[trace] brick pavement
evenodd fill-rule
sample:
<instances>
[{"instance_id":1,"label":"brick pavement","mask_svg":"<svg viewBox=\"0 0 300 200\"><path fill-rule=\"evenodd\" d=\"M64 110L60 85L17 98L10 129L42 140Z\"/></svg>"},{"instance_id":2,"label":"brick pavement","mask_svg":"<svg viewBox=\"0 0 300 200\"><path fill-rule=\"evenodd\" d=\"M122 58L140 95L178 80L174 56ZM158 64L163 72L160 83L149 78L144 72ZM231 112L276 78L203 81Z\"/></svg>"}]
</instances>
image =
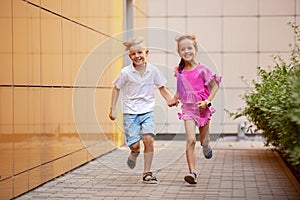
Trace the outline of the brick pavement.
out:
<instances>
[{"instance_id":1,"label":"brick pavement","mask_svg":"<svg viewBox=\"0 0 300 200\"><path fill-rule=\"evenodd\" d=\"M213 144L213 151L214 155L211 160L206 160L201 153L199 153L197 160L197 164L199 175L197 185L191 186L185 183L183 178L188 170L185 157L185 141L156 141L156 151L153 163L154 174L160 182L156 185L143 184L141 180L143 159L143 155L139 156L137 165L135 169L129 170L126 165L126 161L129 150L125 147L116 150L92 161L25 194L17 198L18 200L35 199L48 199L52 200L57 199L103 199L108 200L147 199L151 200L176 199L182 200L187 199L223 199L248 199L252 200L261 199L300 199L300 185L285 165L277 153L270 150L264 147L261 141L245 141L239 142L219 140ZM197 151L200 152L200 148L197 142Z\"/></svg>"}]
</instances>

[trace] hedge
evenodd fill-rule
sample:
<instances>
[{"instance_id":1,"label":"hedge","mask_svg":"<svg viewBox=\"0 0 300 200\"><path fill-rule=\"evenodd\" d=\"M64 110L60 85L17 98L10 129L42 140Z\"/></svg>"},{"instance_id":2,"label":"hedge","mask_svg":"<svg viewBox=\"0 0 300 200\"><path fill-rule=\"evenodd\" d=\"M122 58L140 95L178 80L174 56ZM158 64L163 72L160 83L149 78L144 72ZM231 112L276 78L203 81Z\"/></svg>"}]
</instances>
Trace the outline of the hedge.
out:
<instances>
[{"instance_id":1,"label":"hedge","mask_svg":"<svg viewBox=\"0 0 300 200\"><path fill-rule=\"evenodd\" d=\"M288 24L293 28L295 35L295 44L291 45L291 52L288 60L286 61L279 55L274 55L274 65L266 68L257 67L258 71L259 81L252 81L253 87L249 91L244 94L242 99L245 101L245 107L238 109L235 113L230 112L230 115L235 118L246 116L248 120L256 125L257 129L262 131L262 134L266 140L265 146L273 145L286 158L294 165L300 165L300 50L299 46L300 38L300 33L298 25L290 23Z\"/></svg>"}]
</instances>

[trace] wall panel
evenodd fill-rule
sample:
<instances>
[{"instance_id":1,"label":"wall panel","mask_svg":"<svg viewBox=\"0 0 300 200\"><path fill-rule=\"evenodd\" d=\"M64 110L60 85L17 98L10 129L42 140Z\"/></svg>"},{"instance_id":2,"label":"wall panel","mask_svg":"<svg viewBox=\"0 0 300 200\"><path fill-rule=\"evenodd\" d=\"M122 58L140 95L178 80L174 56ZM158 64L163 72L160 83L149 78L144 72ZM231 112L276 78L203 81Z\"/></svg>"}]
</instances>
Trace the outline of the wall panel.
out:
<instances>
[{"instance_id":1,"label":"wall panel","mask_svg":"<svg viewBox=\"0 0 300 200\"><path fill-rule=\"evenodd\" d=\"M114 127L113 123L106 119L101 123L107 124L108 129L101 129L101 134L95 131L98 124L91 124L91 128L82 133L77 131L78 122L74 119L73 100L73 93L75 88L79 87L83 90L98 90L100 95L108 98L111 88L111 79L105 83L106 87L100 86L96 83L89 83L89 78L80 85L76 85L76 80L81 69L84 65L92 50L102 42L109 38L121 33L123 29L123 1L116 0L112 1L98 0L85 1L81 0L31 0L27 1L19 0L0 0L0 20L1 32L0 43L0 144L0 199L10 199L38 186L85 163L94 158L123 144L123 139ZM97 112L108 113L107 105L98 100L97 105ZM114 54L113 45L108 49L103 50L98 59ZM96 79L92 69L88 69L84 74ZM119 70L124 64L121 57L117 62ZM109 76L116 75L119 71L113 70ZM83 136L87 136L88 141L82 142ZM92 94L86 98L95 98ZM112 142L116 145L106 144ZM99 65L100 68L107 67ZM91 88L86 88L87 84Z\"/></svg>"},{"instance_id":2,"label":"wall panel","mask_svg":"<svg viewBox=\"0 0 300 200\"><path fill-rule=\"evenodd\" d=\"M0 98L1 96L0 105L0 143L1 141L0 150L1 154L0 159L0 179L1 181L6 179L12 176L13 172L13 92L12 88L0 87ZM0 188L4 186L1 183Z\"/></svg>"},{"instance_id":3,"label":"wall panel","mask_svg":"<svg viewBox=\"0 0 300 200\"><path fill-rule=\"evenodd\" d=\"M13 180L11 179L4 179L6 180L1 180L0 185L1 192L0 194L0 198L3 199L12 199L13 197Z\"/></svg>"},{"instance_id":4,"label":"wall panel","mask_svg":"<svg viewBox=\"0 0 300 200\"><path fill-rule=\"evenodd\" d=\"M21 87L19 88L14 88L14 92L13 105L13 153L13 170L14 174L18 174L23 172L27 170L28 168L29 149L28 142L30 137L28 131L28 88L26 87Z\"/></svg>"}]
</instances>

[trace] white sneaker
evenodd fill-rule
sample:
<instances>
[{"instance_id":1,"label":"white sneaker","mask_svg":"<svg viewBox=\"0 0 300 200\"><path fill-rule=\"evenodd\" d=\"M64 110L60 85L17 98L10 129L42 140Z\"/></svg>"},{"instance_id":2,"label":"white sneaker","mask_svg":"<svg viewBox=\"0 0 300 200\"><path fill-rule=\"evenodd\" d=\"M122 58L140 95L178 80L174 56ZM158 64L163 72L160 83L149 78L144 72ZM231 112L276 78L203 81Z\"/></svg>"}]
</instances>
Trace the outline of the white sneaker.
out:
<instances>
[{"instance_id":1,"label":"white sneaker","mask_svg":"<svg viewBox=\"0 0 300 200\"><path fill-rule=\"evenodd\" d=\"M187 183L192 184L197 184L197 174L193 172L191 172L185 176L184 179Z\"/></svg>"}]
</instances>

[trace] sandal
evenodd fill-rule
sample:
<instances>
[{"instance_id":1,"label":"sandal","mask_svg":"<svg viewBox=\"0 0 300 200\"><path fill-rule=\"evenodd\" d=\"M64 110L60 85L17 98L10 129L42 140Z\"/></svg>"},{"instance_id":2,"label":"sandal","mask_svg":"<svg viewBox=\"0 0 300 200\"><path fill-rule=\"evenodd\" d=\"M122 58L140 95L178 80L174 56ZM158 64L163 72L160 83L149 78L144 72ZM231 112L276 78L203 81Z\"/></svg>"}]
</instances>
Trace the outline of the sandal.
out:
<instances>
[{"instance_id":1,"label":"sandal","mask_svg":"<svg viewBox=\"0 0 300 200\"><path fill-rule=\"evenodd\" d=\"M140 153L141 152L137 152L131 151L130 154L134 157L136 158L135 160L131 160L128 156L127 164L130 169L131 169L135 168L136 164L136 160L139 155Z\"/></svg>"},{"instance_id":2,"label":"sandal","mask_svg":"<svg viewBox=\"0 0 300 200\"><path fill-rule=\"evenodd\" d=\"M202 146L203 153L205 158L207 159L211 159L213 155L212 150L210 146L211 145L205 145L207 146Z\"/></svg>"},{"instance_id":3,"label":"sandal","mask_svg":"<svg viewBox=\"0 0 300 200\"><path fill-rule=\"evenodd\" d=\"M157 180L155 176L152 175L152 172L147 172L143 174L143 182L149 184L157 184Z\"/></svg>"},{"instance_id":4,"label":"sandal","mask_svg":"<svg viewBox=\"0 0 300 200\"><path fill-rule=\"evenodd\" d=\"M197 184L197 174L195 172L191 172L185 176L184 179L187 183L192 184Z\"/></svg>"}]
</instances>

